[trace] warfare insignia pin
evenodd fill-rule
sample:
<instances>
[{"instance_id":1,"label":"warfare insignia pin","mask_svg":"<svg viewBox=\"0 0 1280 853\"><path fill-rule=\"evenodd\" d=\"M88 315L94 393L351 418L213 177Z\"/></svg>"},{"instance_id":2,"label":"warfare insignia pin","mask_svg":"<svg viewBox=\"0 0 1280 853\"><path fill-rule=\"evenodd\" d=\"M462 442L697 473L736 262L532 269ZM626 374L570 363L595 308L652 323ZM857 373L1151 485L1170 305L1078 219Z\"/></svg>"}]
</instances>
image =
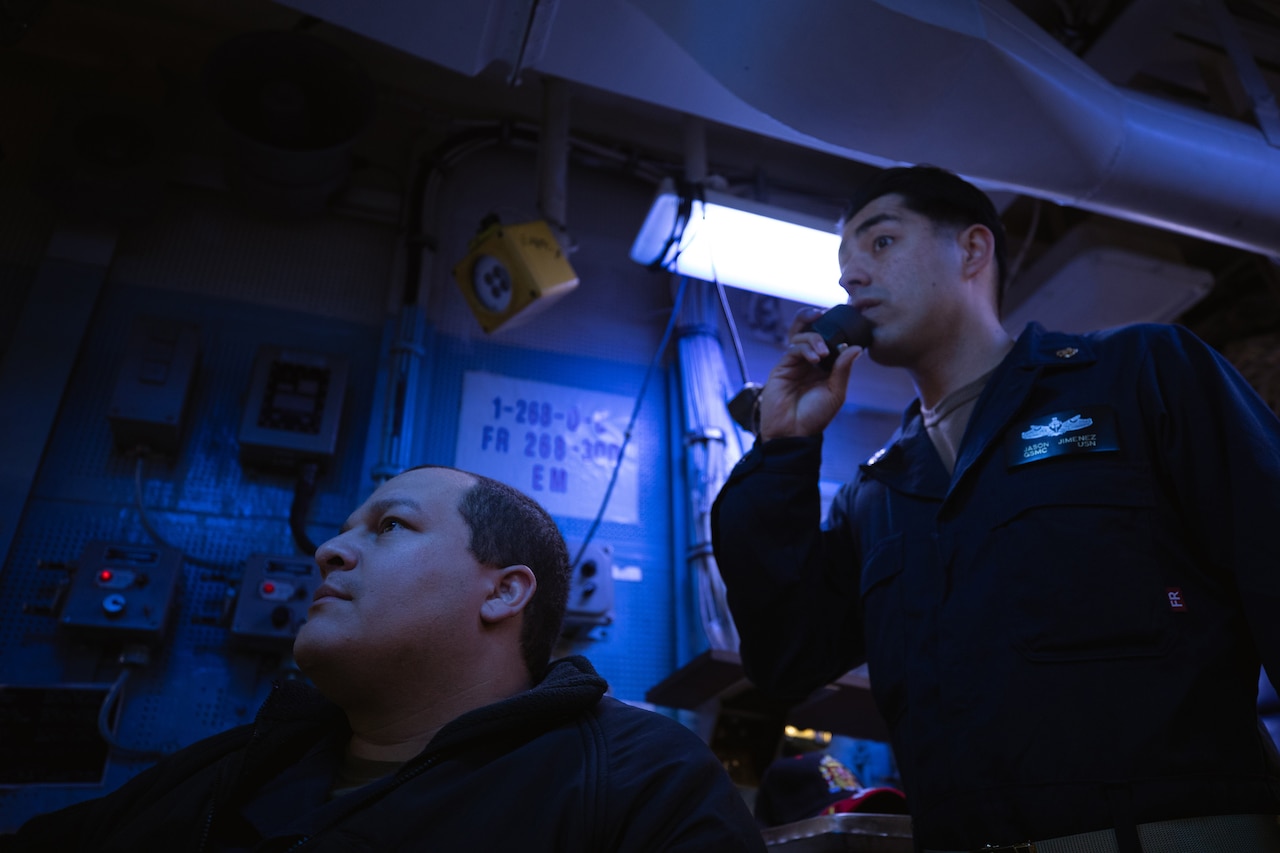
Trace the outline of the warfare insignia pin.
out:
<instances>
[{"instance_id":1,"label":"warfare insignia pin","mask_svg":"<svg viewBox=\"0 0 1280 853\"><path fill-rule=\"evenodd\" d=\"M1048 436L1058 436L1068 432L1087 428L1093 424L1093 419L1084 417L1080 414L1075 414L1065 421L1060 420L1058 416L1051 416L1048 422L1044 424L1032 424L1029 429L1021 433L1022 439L1030 439Z\"/></svg>"}]
</instances>

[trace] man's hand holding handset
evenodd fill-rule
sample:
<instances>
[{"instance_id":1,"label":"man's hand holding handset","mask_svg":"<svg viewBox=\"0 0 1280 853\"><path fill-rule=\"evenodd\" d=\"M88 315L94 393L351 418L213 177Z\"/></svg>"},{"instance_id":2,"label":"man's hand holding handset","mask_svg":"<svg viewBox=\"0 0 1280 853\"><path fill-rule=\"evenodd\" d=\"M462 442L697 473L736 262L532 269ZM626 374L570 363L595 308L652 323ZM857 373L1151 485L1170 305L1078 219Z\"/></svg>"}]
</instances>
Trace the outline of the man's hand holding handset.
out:
<instances>
[{"instance_id":1,"label":"man's hand holding handset","mask_svg":"<svg viewBox=\"0 0 1280 853\"><path fill-rule=\"evenodd\" d=\"M790 346L771 372L758 401L760 439L819 435L835 417L845 400L850 372L853 363L871 342L872 325L850 305L839 305L825 312L817 308L806 308L798 312L789 329Z\"/></svg>"}]
</instances>

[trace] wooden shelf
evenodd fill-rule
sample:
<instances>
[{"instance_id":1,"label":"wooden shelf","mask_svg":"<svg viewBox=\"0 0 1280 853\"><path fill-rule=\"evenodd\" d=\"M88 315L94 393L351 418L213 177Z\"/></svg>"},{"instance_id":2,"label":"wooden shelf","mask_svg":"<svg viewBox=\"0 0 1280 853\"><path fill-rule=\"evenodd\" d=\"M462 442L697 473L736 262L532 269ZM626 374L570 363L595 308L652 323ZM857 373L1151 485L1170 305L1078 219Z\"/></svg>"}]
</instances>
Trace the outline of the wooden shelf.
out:
<instances>
[{"instance_id":1,"label":"wooden shelf","mask_svg":"<svg viewBox=\"0 0 1280 853\"><path fill-rule=\"evenodd\" d=\"M887 742L889 738L888 730L871 697L866 670L865 666L850 671L790 709L787 714L787 723L800 728L810 728L858 738ZM656 705L687 710L705 710L708 703L719 700L738 699L756 690L744 677L739 655L733 651L711 649L700 654L646 692L646 701Z\"/></svg>"}]
</instances>

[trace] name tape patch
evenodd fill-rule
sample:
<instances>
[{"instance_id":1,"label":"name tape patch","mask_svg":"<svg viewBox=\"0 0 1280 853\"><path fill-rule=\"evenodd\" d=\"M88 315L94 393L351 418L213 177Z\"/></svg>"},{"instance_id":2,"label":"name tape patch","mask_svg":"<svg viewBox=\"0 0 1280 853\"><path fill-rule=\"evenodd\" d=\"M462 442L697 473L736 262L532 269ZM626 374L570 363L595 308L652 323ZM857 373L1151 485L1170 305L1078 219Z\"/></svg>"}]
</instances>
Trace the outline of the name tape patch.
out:
<instances>
[{"instance_id":1,"label":"name tape patch","mask_svg":"<svg viewBox=\"0 0 1280 853\"><path fill-rule=\"evenodd\" d=\"M1016 422L1006 441L1007 465L1011 467L1069 454L1112 452L1119 450L1114 411L1108 406L1091 406L1047 414Z\"/></svg>"}]
</instances>

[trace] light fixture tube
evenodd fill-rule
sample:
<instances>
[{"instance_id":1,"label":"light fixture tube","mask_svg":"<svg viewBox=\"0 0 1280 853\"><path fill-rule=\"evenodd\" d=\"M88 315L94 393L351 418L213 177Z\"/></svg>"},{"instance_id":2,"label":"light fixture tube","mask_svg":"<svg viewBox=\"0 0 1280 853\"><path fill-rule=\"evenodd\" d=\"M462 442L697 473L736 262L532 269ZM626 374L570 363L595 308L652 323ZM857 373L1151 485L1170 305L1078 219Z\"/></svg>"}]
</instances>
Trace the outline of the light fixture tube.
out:
<instances>
[{"instance_id":1,"label":"light fixture tube","mask_svg":"<svg viewBox=\"0 0 1280 853\"><path fill-rule=\"evenodd\" d=\"M833 223L824 223L820 218L705 189L701 197L686 204L687 219L681 232L681 198L670 180L663 182L632 248L631 257L635 262L660 266L688 276L824 308L847 302L847 294L839 284L838 248L840 240Z\"/></svg>"}]
</instances>

